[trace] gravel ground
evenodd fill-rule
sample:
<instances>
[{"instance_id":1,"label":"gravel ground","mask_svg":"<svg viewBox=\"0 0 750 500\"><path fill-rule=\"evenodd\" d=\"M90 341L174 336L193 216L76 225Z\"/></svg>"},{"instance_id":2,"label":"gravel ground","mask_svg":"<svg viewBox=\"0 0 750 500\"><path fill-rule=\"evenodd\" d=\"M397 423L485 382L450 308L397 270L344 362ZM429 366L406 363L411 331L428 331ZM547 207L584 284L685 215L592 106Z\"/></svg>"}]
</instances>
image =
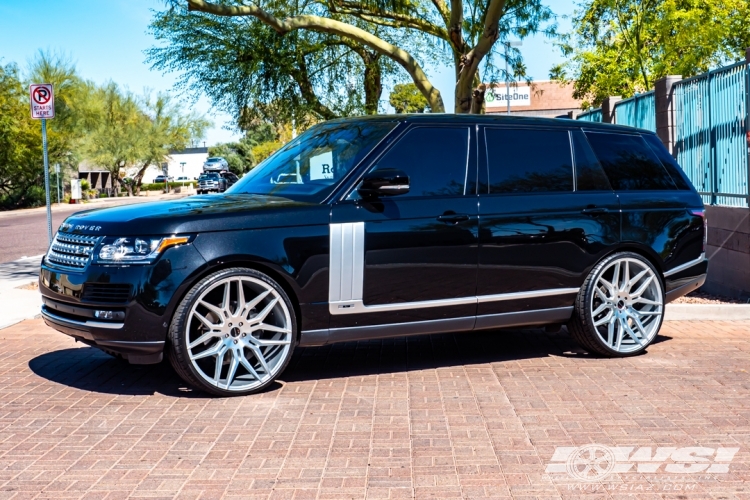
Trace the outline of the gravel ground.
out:
<instances>
[{"instance_id":1,"label":"gravel ground","mask_svg":"<svg viewBox=\"0 0 750 500\"><path fill-rule=\"evenodd\" d=\"M745 304L750 303L750 300L743 300L714 295L697 290L696 290L674 301L673 303L682 304Z\"/></svg>"}]
</instances>

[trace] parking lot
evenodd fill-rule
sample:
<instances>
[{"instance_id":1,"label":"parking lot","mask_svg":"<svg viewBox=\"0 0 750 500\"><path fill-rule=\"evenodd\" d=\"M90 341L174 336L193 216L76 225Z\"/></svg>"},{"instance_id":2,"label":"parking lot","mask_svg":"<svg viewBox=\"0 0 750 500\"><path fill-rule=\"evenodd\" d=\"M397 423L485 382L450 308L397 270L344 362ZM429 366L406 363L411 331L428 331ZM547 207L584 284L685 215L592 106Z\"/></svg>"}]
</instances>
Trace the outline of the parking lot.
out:
<instances>
[{"instance_id":1,"label":"parking lot","mask_svg":"<svg viewBox=\"0 0 750 500\"><path fill-rule=\"evenodd\" d=\"M750 498L750 361L750 322L668 322L646 355L624 359L597 359L581 353L565 332L547 333L541 330L448 334L300 349L279 383L261 395L226 399L211 398L188 390L166 365L136 368L48 329L40 320L30 320L0 331L4 348L0 358L0 498L418 498L701 498ZM592 481L565 472L571 449L595 443L615 453L616 468Z\"/></svg>"}]
</instances>

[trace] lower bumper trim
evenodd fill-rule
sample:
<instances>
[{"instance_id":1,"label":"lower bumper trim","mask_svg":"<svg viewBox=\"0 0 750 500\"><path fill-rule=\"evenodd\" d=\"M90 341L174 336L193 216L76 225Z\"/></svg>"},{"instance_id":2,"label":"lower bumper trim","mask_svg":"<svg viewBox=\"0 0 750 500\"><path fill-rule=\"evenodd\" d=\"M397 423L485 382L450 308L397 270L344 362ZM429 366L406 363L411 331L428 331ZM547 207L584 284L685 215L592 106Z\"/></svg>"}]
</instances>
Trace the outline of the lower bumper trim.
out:
<instances>
[{"instance_id":1,"label":"lower bumper trim","mask_svg":"<svg viewBox=\"0 0 750 500\"><path fill-rule=\"evenodd\" d=\"M109 329L122 329L125 323L117 323L103 322L87 320L83 321L75 320L56 315L50 312L49 311L46 306L42 306L41 313L44 319L48 319L57 323L60 323L72 326Z\"/></svg>"},{"instance_id":2,"label":"lower bumper trim","mask_svg":"<svg viewBox=\"0 0 750 500\"><path fill-rule=\"evenodd\" d=\"M671 302L693 291L701 286L705 283L707 275L706 274L702 274L690 280L674 289L667 292L666 297L665 303Z\"/></svg>"}]
</instances>

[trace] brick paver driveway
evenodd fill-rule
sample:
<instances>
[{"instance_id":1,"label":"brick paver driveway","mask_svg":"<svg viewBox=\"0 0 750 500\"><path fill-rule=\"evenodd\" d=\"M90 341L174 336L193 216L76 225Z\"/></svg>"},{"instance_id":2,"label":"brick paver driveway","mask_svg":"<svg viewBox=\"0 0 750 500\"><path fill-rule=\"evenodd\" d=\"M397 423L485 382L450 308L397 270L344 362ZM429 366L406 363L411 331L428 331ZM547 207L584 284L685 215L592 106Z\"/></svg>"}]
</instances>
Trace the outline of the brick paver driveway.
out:
<instances>
[{"instance_id":1,"label":"brick paver driveway","mask_svg":"<svg viewBox=\"0 0 750 500\"><path fill-rule=\"evenodd\" d=\"M619 360L597 359L580 353L565 332L551 334L536 330L439 335L299 350L280 383L264 394L244 398L214 399L189 391L166 366L133 367L71 340L34 320L0 331L0 498L124 498L128 497L199 498L575 498L579 496L617 498L750 498L750 382L750 322L667 323L647 355ZM596 442L603 447L572 450ZM586 473L600 481L587 481Z\"/></svg>"}]
</instances>

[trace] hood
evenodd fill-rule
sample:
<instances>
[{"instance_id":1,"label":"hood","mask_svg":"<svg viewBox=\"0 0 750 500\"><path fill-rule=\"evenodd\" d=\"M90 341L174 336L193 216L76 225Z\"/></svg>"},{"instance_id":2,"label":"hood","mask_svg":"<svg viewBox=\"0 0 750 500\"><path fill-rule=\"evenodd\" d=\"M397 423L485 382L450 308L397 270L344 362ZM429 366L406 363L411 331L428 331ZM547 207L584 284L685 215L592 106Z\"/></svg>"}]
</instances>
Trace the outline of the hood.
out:
<instances>
[{"instance_id":1,"label":"hood","mask_svg":"<svg viewBox=\"0 0 750 500\"><path fill-rule=\"evenodd\" d=\"M120 236L182 234L232 230L322 224L329 224L330 206L296 201L281 197L241 194L237 195L214 195L192 196L176 200L153 202L90 210L76 213L67 218L59 229L63 232L109 236Z\"/></svg>"}]
</instances>

